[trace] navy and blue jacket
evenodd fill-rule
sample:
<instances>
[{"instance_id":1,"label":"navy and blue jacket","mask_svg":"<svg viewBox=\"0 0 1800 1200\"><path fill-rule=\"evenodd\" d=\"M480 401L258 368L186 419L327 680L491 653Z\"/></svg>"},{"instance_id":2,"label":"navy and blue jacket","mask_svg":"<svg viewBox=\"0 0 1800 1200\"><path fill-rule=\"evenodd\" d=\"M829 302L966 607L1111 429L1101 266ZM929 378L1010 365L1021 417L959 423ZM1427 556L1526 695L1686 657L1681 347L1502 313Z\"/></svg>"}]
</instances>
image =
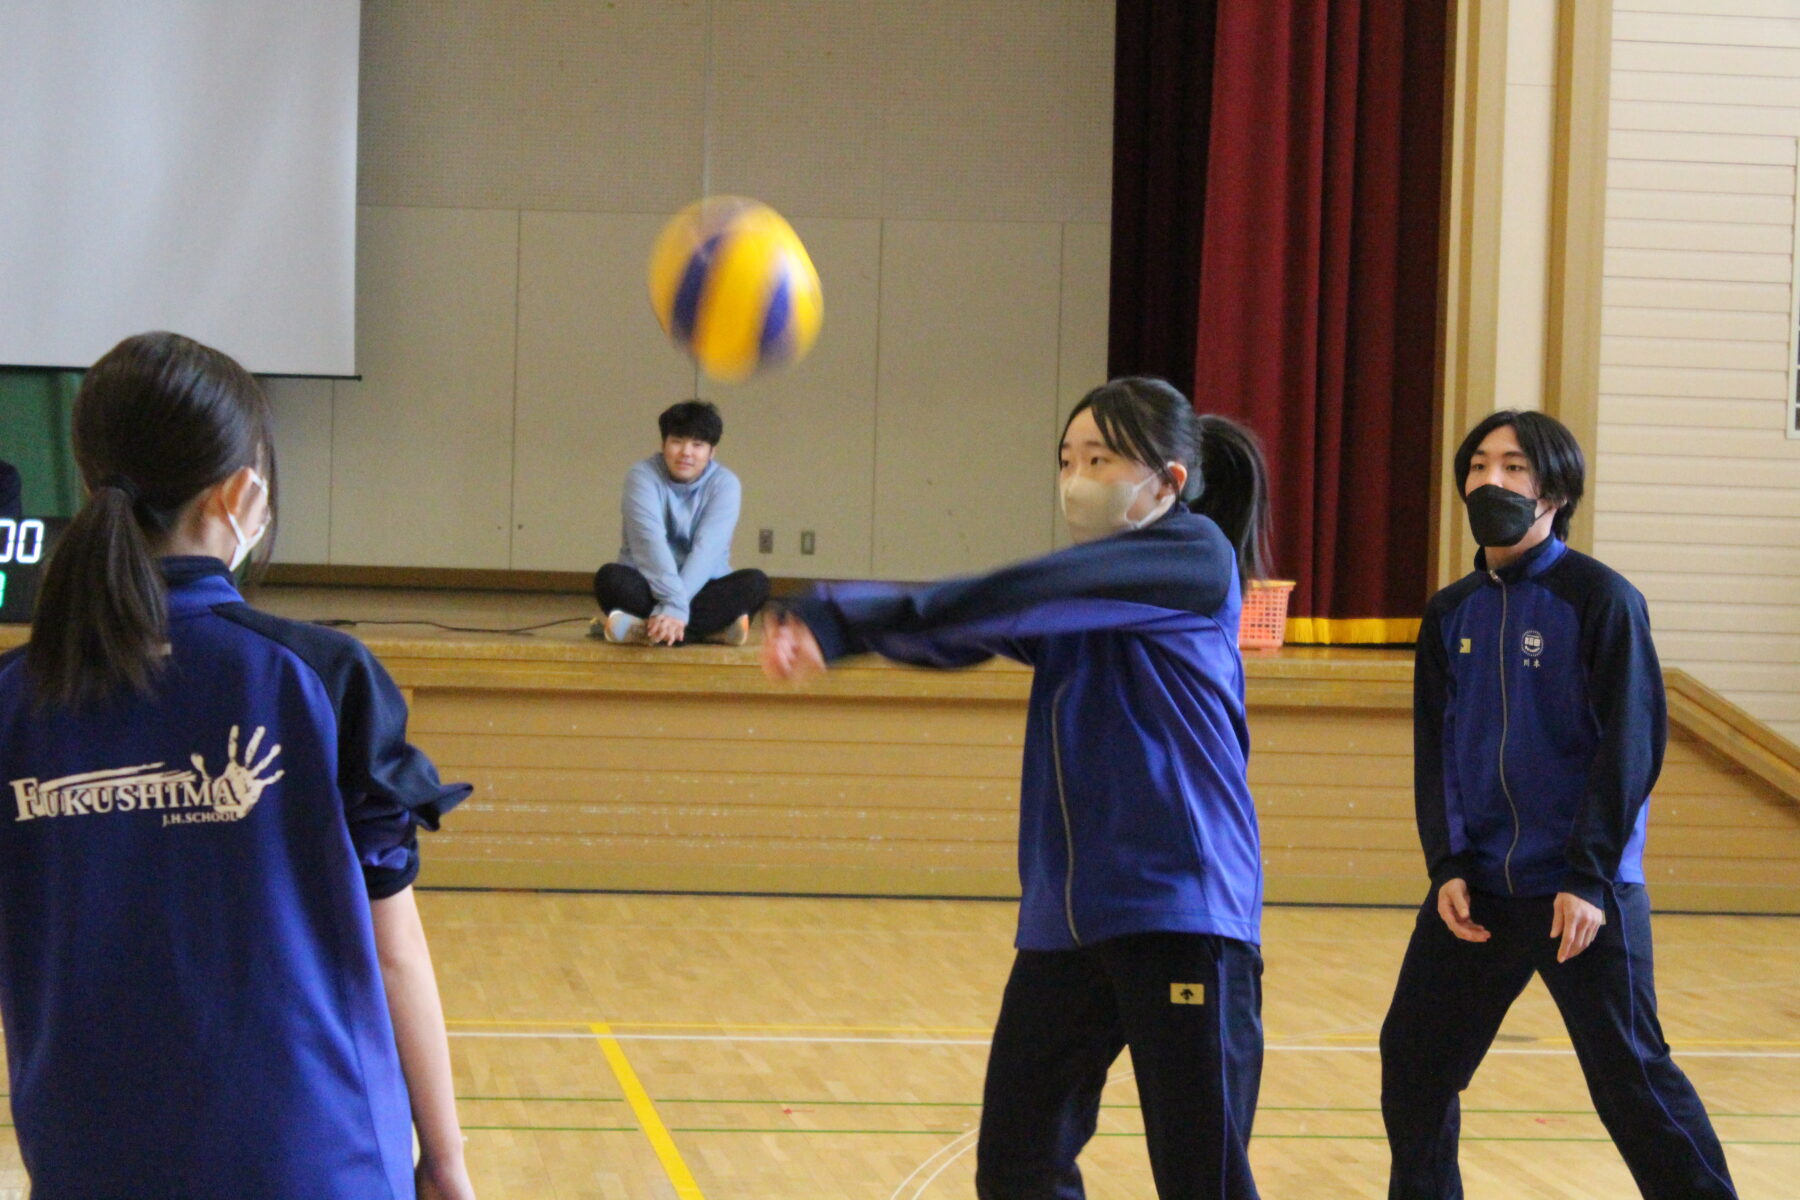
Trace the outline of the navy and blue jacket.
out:
<instances>
[{"instance_id":1,"label":"navy and blue jacket","mask_svg":"<svg viewBox=\"0 0 1800 1200\"><path fill-rule=\"evenodd\" d=\"M391 679L360 643L338 632L271 617L247 607L217 559L167 558L170 653L150 696L126 692L83 710L48 709L34 701L22 649L0 657L0 997L17 1137L36 1200L112 1196L392 1198L414 1195L410 1113L373 938L370 901L402 891L418 872L417 827L432 828L470 789L441 783L429 760L405 741L405 704Z\"/></svg>"},{"instance_id":2,"label":"navy and blue jacket","mask_svg":"<svg viewBox=\"0 0 1800 1200\"><path fill-rule=\"evenodd\" d=\"M1618 573L1552 537L1503 570L1489 571L1481 554L1474 572L1436 594L1426 609L1417 646L1415 680L1415 800L1421 837L1433 886L1458 876L1485 892L1527 897L1569 892L1599 906L1614 883L1642 883L1649 794L1661 768L1667 733L1665 693L1643 596Z\"/></svg>"},{"instance_id":3,"label":"navy and blue jacket","mask_svg":"<svg viewBox=\"0 0 1800 1200\"><path fill-rule=\"evenodd\" d=\"M916 588L870 583L823 586L796 606L828 660L870 651L904 662L935 667L970 666L997 654L1034 666L1024 750L1019 849L1022 896L1016 945L1029 950L1069 949L1140 931L1205 932L1259 944L1262 880L1258 825L1246 776L1249 740L1245 716L1243 666L1236 642L1241 607L1233 548L1212 520L1178 509L1143 529L1079 545L985 575Z\"/></svg>"}]
</instances>

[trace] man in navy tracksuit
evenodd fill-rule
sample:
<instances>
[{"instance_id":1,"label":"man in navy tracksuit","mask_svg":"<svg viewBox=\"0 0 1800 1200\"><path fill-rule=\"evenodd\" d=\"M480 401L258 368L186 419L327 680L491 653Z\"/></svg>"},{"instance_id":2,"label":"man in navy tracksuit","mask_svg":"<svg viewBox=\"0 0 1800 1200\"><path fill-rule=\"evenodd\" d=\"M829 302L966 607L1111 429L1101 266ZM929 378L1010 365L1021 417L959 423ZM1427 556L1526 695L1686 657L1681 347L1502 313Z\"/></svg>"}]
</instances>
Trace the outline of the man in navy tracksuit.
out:
<instances>
[{"instance_id":1,"label":"man in navy tracksuit","mask_svg":"<svg viewBox=\"0 0 1800 1200\"><path fill-rule=\"evenodd\" d=\"M1643 860L1649 794L1660 769L1667 731L1663 684L1642 595L1619 574L1565 545L1568 522L1582 494L1585 466L1568 429L1537 412L1501 411L1476 426L1458 451L1454 468L1481 551L1474 572L1431 599L1419 635L1415 683L1416 814L1433 887L1417 919L1382 1034L1383 1112L1392 1154L1390 1198L1445 1200L1463 1195L1458 1166L1459 1100L1510 1007L1535 973L1541 974L1565 1021L1597 1111L1646 1198L1734 1197L1723 1153L1696 1091L1670 1057L1657 1017Z\"/></svg>"}]
</instances>

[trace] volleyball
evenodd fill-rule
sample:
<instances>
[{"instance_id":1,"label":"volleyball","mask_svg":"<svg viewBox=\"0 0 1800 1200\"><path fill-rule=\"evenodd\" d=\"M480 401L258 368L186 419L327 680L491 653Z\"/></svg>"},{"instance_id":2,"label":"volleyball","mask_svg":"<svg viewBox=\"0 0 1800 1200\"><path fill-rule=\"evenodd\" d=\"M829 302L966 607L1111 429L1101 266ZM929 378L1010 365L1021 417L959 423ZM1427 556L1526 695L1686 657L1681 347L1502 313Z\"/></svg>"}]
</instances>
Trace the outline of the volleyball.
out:
<instances>
[{"instance_id":1,"label":"volleyball","mask_svg":"<svg viewBox=\"0 0 1800 1200\"><path fill-rule=\"evenodd\" d=\"M812 347L822 320L822 292L819 276L804 246L788 222L768 206L746 197L707 197L683 209L664 228L653 247L647 272L651 305L664 331L713 379L736 383L761 370L801 360Z\"/></svg>"}]
</instances>

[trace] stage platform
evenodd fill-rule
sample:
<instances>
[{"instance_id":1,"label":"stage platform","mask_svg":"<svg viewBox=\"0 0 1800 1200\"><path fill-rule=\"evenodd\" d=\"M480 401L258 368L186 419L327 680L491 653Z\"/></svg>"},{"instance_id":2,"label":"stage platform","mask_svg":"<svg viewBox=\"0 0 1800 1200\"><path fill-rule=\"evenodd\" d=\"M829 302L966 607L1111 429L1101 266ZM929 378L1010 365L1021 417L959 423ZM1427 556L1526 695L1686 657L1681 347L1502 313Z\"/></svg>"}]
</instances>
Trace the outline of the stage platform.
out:
<instances>
[{"instance_id":1,"label":"stage platform","mask_svg":"<svg viewBox=\"0 0 1800 1200\"><path fill-rule=\"evenodd\" d=\"M1019 763L1030 671L1003 661L960 672L927 672L864 659L841 665L818 684L794 690L764 680L752 647L617 648L585 637L592 604L582 595L269 586L255 600L267 610L302 620L349 621L409 695L413 737L450 777L474 782L477 792L426 844L424 884L440 886L999 897L1014 895ZM1263 831L1269 900L1323 903L1417 903L1426 886L1414 825L1411 786L1411 651L1290 647L1245 656L1253 744L1252 777ZM1800 913L1800 751L1676 670L1669 672L1672 741L1651 817L1650 880L1663 909ZM0 627L0 648L22 640L24 630ZM557 623L528 633L473 632Z\"/></svg>"}]
</instances>

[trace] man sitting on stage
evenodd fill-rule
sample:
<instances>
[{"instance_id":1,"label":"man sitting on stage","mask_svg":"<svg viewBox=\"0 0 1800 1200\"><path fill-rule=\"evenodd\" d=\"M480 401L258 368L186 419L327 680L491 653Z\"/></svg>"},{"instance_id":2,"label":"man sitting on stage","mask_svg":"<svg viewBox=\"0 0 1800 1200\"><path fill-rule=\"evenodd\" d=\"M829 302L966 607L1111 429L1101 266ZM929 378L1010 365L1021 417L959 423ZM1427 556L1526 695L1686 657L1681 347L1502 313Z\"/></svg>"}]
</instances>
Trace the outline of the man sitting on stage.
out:
<instances>
[{"instance_id":1,"label":"man sitting on stage","mask_svg":"<svg viewBox=\"0 0 1800 1200\"><path fill-rule=\"evenodd\" d=\"M770 589L765 573L753 569L731 572L729 561L731 542L740 511L741 485L736 475L713 458L724 427L718 409L710 403L694 399L671 406L659 416L662 450L635 464L627 474L622 505L624 537L618 561L601 567L594 578L595 594L603 615L592 622L589 633L612 642L674 645L697 639L741 646L748 640L749 616L765 603Z\"/></svg>"}]
</instances>

